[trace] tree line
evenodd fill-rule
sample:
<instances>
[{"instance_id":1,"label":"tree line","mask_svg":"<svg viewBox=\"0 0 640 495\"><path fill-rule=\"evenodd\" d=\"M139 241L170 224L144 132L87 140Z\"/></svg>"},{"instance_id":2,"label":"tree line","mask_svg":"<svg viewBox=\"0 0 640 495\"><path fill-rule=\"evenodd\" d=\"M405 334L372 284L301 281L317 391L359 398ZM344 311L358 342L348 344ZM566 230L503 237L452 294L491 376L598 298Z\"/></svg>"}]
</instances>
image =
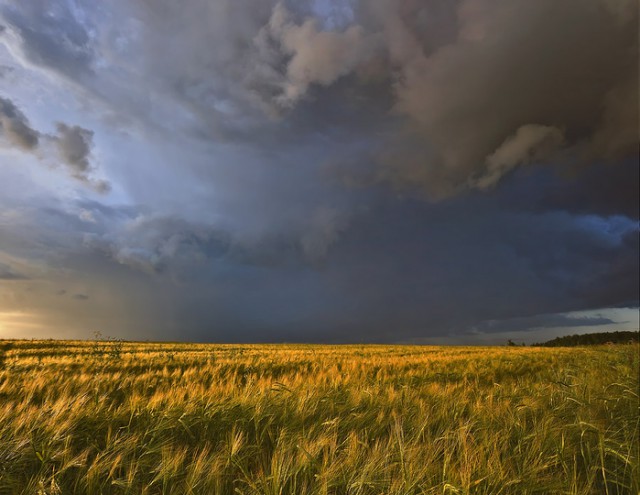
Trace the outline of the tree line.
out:
<instances>
[{"instance_id":1,"label":"tree line","mask_svg":"<svg viewBox=\"0 0 640 495\"><path fill-rule=\"evenodd\" d=\"M611 343L615 344L638 343L640 340L640 332L634 331L617 331L613 332L604 332L585 334L577 334L559 337L543 343L535 343L531 346L556 347L565 347L587 345L599 345Z\"/></svg>"}]
</instances>

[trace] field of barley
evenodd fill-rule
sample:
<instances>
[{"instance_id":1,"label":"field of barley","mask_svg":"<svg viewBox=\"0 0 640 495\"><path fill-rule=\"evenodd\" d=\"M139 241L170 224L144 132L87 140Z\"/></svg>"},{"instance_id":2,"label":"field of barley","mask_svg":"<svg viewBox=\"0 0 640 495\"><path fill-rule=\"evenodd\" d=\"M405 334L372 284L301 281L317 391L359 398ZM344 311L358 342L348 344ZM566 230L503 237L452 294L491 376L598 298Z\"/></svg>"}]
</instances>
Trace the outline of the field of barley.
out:
<instances>
[{"instance_id":1,"label":"field of barley","mask_svg":"<svg viewBox=\"0 0 640 495\"><path fill-rule=\"evenodd\" d=\"M65 341L0 341L0 494L234 494L259 495L566 494L637 494L639 489L638 345L570 348L261 345L224 345Z\"/></svg>"}]
</instances>

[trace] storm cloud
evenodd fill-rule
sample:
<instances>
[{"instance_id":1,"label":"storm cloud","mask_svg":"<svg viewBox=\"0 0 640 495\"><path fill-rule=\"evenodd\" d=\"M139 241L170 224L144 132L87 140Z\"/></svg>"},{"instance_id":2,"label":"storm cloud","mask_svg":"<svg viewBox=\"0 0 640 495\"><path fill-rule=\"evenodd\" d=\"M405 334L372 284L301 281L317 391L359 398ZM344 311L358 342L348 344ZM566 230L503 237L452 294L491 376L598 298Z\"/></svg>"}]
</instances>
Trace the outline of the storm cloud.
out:
<instances>
[{"instance_id":1,"label":"storm cloud","mask_svg":"<svg viewBox=\"0 0 640 495\"><path fill-rule=\"evenodd\" d=\"M0 137L4 139L8 147L14 147L21 151L31 153L41 161L52 160L54 164L59 162L65 165L71 177L84 183L99 192L103 193L109 190L109 181L93 179L90 175L95 166L90 162L93 132L78 126L69 126L59 121L56 125L56 134L52 135L40 132L32 127L24 114L10 99L0 97Z\"/></svg>"},{"instance_id":2,"label":"storm cloud","mask_svg":"<svg viewBox=\"0 0 640 495\"><path fill-rule=\"evenodd\" d=\"M79 126L69 126L59 121L56 125L56 134L52 139L62 160L67 167L72 177L93 187L99 192L103 193L108 191L110 186L108 182L104 180L92 180L89 175L94 168L90 161L92 144L94 134L91 130L83 128Z\"/></svg>"},{"instance_id":3,"label":"storm cloud","mask_svg":"<svg viewBox=\"0 0 640 495\"><path fill-rule=\"evenodd\" d=\"M39 139L39 133L32 128L24 115L14 104L11 100L0 97L0 134L10 146L15 146L24 150L30 151L37 147Z\"/></svg>"},{"instance_id":4,"label":"storm cloud","mask_svg":"<svg viewBox=\"0 0 640 495\"><path fill-rule=\"evenodd\" d=\"M207 340L387 341L461 335L615 323L605 312L591 320L576 320L568 313L638 305L638 88L637 3L632 0L472 0L270 1L254 0L124 1L85 4L64 0L0 1L0 64L11 69L12 82L0 80L0 180L0 254L39 274L29 294L23 286L4 288L3 304L47 316L60 327L69 323L50 294L63 290L87 297L75 306L78 329L111 313L130 315L111 321L111 334ZM64 171L69 183L44 173L49 169Z\"/></svg>"}]
</instances>

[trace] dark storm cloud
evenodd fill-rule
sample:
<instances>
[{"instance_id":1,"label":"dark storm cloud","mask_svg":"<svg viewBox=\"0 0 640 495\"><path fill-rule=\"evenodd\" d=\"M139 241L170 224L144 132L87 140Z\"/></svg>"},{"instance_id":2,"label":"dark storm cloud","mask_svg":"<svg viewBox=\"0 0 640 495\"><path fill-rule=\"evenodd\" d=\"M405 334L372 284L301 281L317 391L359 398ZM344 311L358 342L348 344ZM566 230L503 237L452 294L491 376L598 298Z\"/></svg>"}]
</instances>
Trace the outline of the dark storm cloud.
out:
<instances>
[{"instance_id":1,"label":"dark storm cloud","mask_svg":"<svg viewBox=\"0 0 640 495\"><path fill-rule=\"evenodd\" d=\"M508 182L508 186L497 192L503 203L503 207L535 211L545 211L562 210L577 214L592 214L604 216L623 215L637 220L640 214L639 169L637 159L631 158L613 164L605 163L596 163L582 168L579 173L570 169L561 170L560 175L549 168L523 171L513 174Z\"/></svg>"},{"instance_id":2,"label":"dark storm cloud","mask_svg":"<svg viewBox=\"0 0 640 495\"><path fill-rule=\"evenodd\" d=\"M108 206L92 200L79 200L68 206L21 208L17 225L0 225L0 233L3 237L0 250L34 259L55 257L59 254L76 257L82 251L91 252L129 269L146 275L163 274L183 278L184 273L191 274L194 269L206 273L209 268L224 264L234 266L278 269L285 266L301 269L308 263L315 265L323 262L331 248L346 228L347 220L338 216L338 212L328 209L318 211L305 230L289 235L266 232L258 237L245 238L226 226L191 222L180 218L149 213L146 209L129 206ZM38 225L37 229L28 227Z\"/></svg>"},{"instance_id":3,"label":"dark storm cloud","mask_svg":"<svg viewBox=\"0 0 640 495\"><path fill-rule=\"evenodd\" d=\"M509 1L467 0L453 3L377 0L370 2L343 2L324 20L311 3L191 0L187 8L169 1L115 3L114 13L132 24L112 24L100 9L86 7L83 14L102 35L93 40L73 9L58 7L46 16L37 1L4 11L7 24L17 33L30 57L99 93L126 114L118 89L82 79L96 50L116 69L176 103L199 121L199 136L216 140L241 139L256 143L271 136L281 144L324 126L345 127L324 111L323 93L332 93L334 102L361 101L381 109L375 127L357 103L344 112L356 114L347 133L369 127L379 144L370 176L403 187L415 187L438 199L470 188L489 189L519 165L551 160L584 163L621 158L637 151L637 9L633 0ZM290 119L313 124L289 126ZM341 144L329 136L339 156ZM102 78L108 82L110 74L106 68ZM31 39L47 38L46 45ZM342 85L344 98L335 90Z\"/></svg>"},{"instance_id":4,"label":"dark storm cloud","mask_svg":"<svg viewBox=\"0 0 640 495\"><path fill-rule=\"evenodd\" d=\"M227 253L229 242L223 234L202 226L192 225L180 219L170 218L139 216L126 223L118 230L111 230L103 235L87 234L84 238L84 243L87 247L102 251L121 264L149 273L165 271L169 265L194 264Z\"/></svg>"},{"instance_id":5,"label":"dark storm cloud","mask_svg":"<svg viewBox=\"0 0 640 495\"><path fill-rule=\"evenodd\" d=\"M112 208L92 202L78 202L72 210L33 211L39 230L0 228L0 251L34 260L50 259L64 268L65 284L82 282L84 293L118 294L136 305L136 319L118 322L122 329L141 331L144 326L170 339L179 330L181 338L201 340L248 341L388 341L469 332L487 325L497 329L505 319L515 327L579 323L558 317L552 321L542 315L595 308L637 300L637 226L625 218L578 217L565 213L505 212L497 208L497 201L478 195L461 200L432 204L414 200L392 200L381 196L370 213L355 219L321 264L306 265L300 245L281 239L266 238L255 244L242 243L224 229L171 218L152 217L128 208ZM93 295L87 301L87 317L104 303ZM89 210L94 221L88 222L81 217ZM596 320L579 321L595 325Z\"/></svg>"},{"instance_id":6,"label":"dark storm cloud","mask_svg":"<svg viewBox=\"0 0 640 495\"><path fill-rule=\"evenodd\" d=\"M504 320L492 320L483 322L471 328L471 332L488 333L513 332L544 328L558 328L591 327L604 325L615 324L616 322L609 318L601 316L574 316L558 314L552 314L550 315L537 315L530 317L516 318Z\"/></svg>"},{"instance_id":7,"label":"dark storm cloud","mask_svg":"<svg viewBox=\"0 0 640 495\"><path fill-rule=\"evenodd\" d=\"M385 150L386 175L392 180L420 186L436 197L453 193L467 187L488 187L515 167L526 162L555 159L588 161L594 155L609 159L633 153L637 148L637 117L634 110L637 99L637 45L635 41L637 10L633 2L579 1L562 2L544 1L492 2L478 0L461 3L458 9L458 39L429 55L419 48L419 35L411 30L399 11L389 10L398 17L400 39L408 48L399 50L396 63L401 77L393 86L396 97L395 111L409 119L408 135L398 137L399 143L392 150ZM402 147L411 135L423 145L407 149ZM424 8L416 2L408 13L415 15Z\"/></svg>"},{"instance_id":8,"label":"dark storm cloud","mask_svg":"<svg viewBox=\"0 0 640 495\"><path fill-rule=\"evenodd\" d=\"M612 215L619 214L638 219L640 214L640 207L638 186L640 182L639 169L637 159L632 158L617 164L595 165L585 169L578 175L573 174L568 178L543 191L538 206L550 209L563 209L577 213L593 213L605 215Z\"/></svg>"},{"instance_id":9,"label":"dark storm cloud","mask_svg":"<svg viewBox=\"0 0 640 495\"><path fill-rule=\"evenodd\" d=\"M592 307L599 306L637 306L640 299L640 286L639 282L640 266L640 250L639 233L637 228L625 233L621 240L620 246L615 255L610 257L606 266L594 271L583 286L576 288L580 295L586 299L588 305Z\"/></svg>"},{"instance_id":10,"label":"dark storm cloud","mask_svg":"<svg viewBox=\"0 0 640 495\"><path fill-rule=\"evenodd\" d=\"M348 335L350 326L355 337L361 332L370 338L391 339L393 335L412 337L465 331L478 322L610 306L613 300L638 302L637 278L638 270L637 252L627 239L638 235L635 223L623 218L610 221L596 217L581 220L565 213L530 214L499 211L493 201L477 197L430 206L411 200L387 204L366 220L353 227L343 244L336 250L327 276L337 294L349 294L343 299L334 301L333 314L342 314L344 323L326 322L326 328L336 329L335 337Z\"/></svg>"},{"instance_id":11,"label":"dark storm cloud","mask_svg":"<svg viewBox=\"0 0 640 495\"><path fill-rule=\"evenodd\" d=\"M244 0L75 3L29 0L0 7L1 39L20 62L43 71L100 117L106 133L127 133L140 148L98 148L100 159L110 153L124 164L113 168L119 206L76 198L16 210L0 228L0 250L57 267L70 294L92 294L79 308L88 322L92 311L133 315L117 324L133 332L147 326L168 337L227 340L278 340L387 341L431 335L610 323L607 318L573 319L558 313L638 303L638 228L638 184L637 4L629 0L581 0L337 1L329 9L314 2ZM96 188L93 130L59 123L55 135L40 134L8 99L0 132L9 145L32 151L48 143L73 177ZM29 131L37 138L29 149Z\"/></svg>"},{"instance_id":12,"label":"dark storm cloud","mask_svg":"<svg viewBox=\"0 0 640 495\"><path fill-rule=\"evenodd\" d=\"M10 146L15 146L26 151L32 151L38 146L39 138L39 132L31 127L28 120L25 116L15 105L12 101L6 98L0 97L0 136L4 138Z\"/></svg>"},{"instance_id":13,"label":"dark storm cloud","mask_svg":"<svg viewBox=\"0 0 640 495\"><path fill-rule=\"evenodd\" d=\"M93 131L77 126L71 126L59 122L56 126L57 133L53 139L61 158L68 168L72 177L88 185L97 191L103 193L108 192L110 188L109 182L102 180L93 180L90 175L94 168L90 161L93 136Z\"/></svg>"},{"instance_id":14,"label":"dark storm cloud","mask_svg":"<svg viewBox=\"0 0 640 495\"><path fill-rule=\"evenodd\" d=\"M316 269L299 268L270 272L234 272L233 278L224 278L226 290L214 298L222 307L211 313L193 301L185 301L185 318L193 322L194 338L206 338L208 329L223 323L237 330L215 334L217 338L251 340L383 341L471 332L480 322L519 319L512 326L524 330L552 324L551 318L535 317L540 314L599 308L613 300L637 300L637 289L631 286L621 287L619 279L605 277L619 262L627 280L637 278L637 267L628 255L633 252L626 244L626 236L635 233L633 224L624 221L619 234L608 235L588 224L575 225L571 216L563 214L527 215L501 213L482 201L475 201L456 207L432 207L411 201L395 206L385 205L370 216L354 224L323 266ZM552 322L558 326L576 324L606 324L604 320L571 320L558 316ZM548 253L539 252L543 245L550 245ZM252 308L247 315L240 308Z\"/></svg>"},{"instance_id":15,"label":"dark storm cloud","mask_svg":"<svg viewBox=\"0 0 640 495\"><path fill-rule=\"evenodd\" d=\"M265 234L259 237L245 238L222 226L192 223L178 218L140 214L120 222L98 226L97 231L84 233L83 246L103 253L122 265L148 273L177 272L191 266L217 262L264 267L277 267L285 265L300 266L307 262L320 264L327 257L328 252L347 226L347 219L341 217L339 212L330 209L316 210L305 230L297 234ZM80 218L87 216L81 213Z\"/></svg>"},{"instance_id":16,"label":"dark storm cloud","mask_svg":"<svg viewBox=\"0 0 640 495\"><path fill-rule=\"evenodd\" d=\"M61 155L65 161L74 171L77 176L84 179L90 167L89 158L93 133L92 131L76 126L70 127L62 123L58 123L57 128L58 136L56 142Z\"/></svg>"},{"instance_id":17,"label":"dark storm cloud","mask_svg":"<svg viewBox=\"0 0 640 495\"><path fill-rule=\"evenodd\" d=\"M301 121L312 121L314 130L325 124L341 125L320 109L325 91L338 96L337 88L343 84L345 94L383 107L376 131L383 131L373 176L400 186L418 187L437 199L469 188L487 189L519 165L543 161L588 162L597 159L610 160L629 155L637 148L637 49L635 41L636 10L633 2L599 0L562 2L491 2L472 0L443 6L438 2L371 2L354 5L354 18L340 29L328 29L302 9L280 3L251 8L252 2L219 3L193 2L189 10L148 3L137 9L145 31L141 41L148 70L166 83L176 97L208 125L213 137L223 137L233 124L235 136L255 134L255 129L283 125L292 113ZM185 31L188 25L191 34L175 39L157 33ZM450 22L449 28L430 30L435 18ZM277 117L273 124L260 118L260 112ZM211 22L218 25L220 29L199 29L200 25ZM179 51L181 56L169 57L175 63L166 65L166 54ZM306 128L286 128L290 138ZM369 97L372 91L382 96L375 103ZM297 107L306 105L305 114L296 114ZM219 47L213 54L207 46ZM355 128L364 125L352 119ZM230 36L229 26L236 28Z\"/></svg>"},{"instance_id":18,"label":"dark storm cloud","mask_svg":"<svg viewBox=\"0 0 640 495\"><path fill-rule=\"evenodd\" d=\"M93 132L79 126L71 126L59 122L56 127L57 135L42 133L32 127L24 114L10 99L0 97L0 138L4 138L8 145L33 154L40 159L58 158L68 169L71 176L99 192L103 193L108 191L110 186L107 181L94 179L90 175L95 169L94 165L90 162ZM46 147L52 144L56 150L51 150Z\"/></svg>"}]
</instances>

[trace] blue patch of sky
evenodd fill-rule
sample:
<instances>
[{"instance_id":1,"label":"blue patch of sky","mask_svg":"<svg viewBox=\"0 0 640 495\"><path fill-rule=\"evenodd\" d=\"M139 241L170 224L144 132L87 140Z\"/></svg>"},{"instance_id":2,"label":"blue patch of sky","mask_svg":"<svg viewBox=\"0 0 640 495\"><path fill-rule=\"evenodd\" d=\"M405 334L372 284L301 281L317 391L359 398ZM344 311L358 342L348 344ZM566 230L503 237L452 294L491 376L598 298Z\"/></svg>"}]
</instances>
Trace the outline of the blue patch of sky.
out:
<instances>
[{"instance_id":1,"label":"blue patch of sky","mask_svg":"<svg viewBox=\"0 0 640 495\"><path fill-rule=\"evenodd\" d=\"M629 232L638 230L638 223L628 217L619 215L611 216L587 215L581 215L576 218L576 223L586 229L599 234L601 238L605 240L613 246L618 246Z\"/></svg>"},{"instance_id":2,"label":"blue patch of sky","mask_svg":"<svg viewBox=\"0 0 640 495\"><path fill-rule=\"evenodd\" d=\"M334 31L338 31L344 29L354 21L354 12L350 0L315 0L312 4L312 10L314 14L320 21L324 29Z\"/></svg>"}]
</instances>

